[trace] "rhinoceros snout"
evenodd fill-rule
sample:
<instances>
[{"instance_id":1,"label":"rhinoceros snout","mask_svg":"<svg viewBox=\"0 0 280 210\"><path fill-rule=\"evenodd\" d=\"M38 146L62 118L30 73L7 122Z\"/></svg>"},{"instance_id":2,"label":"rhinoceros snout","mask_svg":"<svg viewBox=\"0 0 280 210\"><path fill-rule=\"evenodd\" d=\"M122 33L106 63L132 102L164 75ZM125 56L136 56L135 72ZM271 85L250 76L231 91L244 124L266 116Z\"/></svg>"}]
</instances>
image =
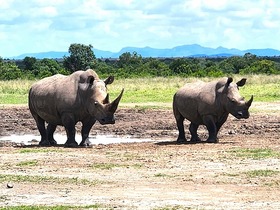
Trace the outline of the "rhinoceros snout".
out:
<instances>
[{"instance_id":1,"label":"rhinoceros snout","mask_svg":"<svg viewBox=\"0 0 280 210\"><path fill-rule=\"evenodd\" d=\"M237 114L237 117L242 118L243 116L242 110L241 112L240 110Z\"/></svg>"},{"instance_id":2,"label":"rhinoceros snout","mask_svg":"<svg viewBox=\"0 0 280 210\"><path fill-rule=\"evenodd\" d=\"M245 118L245 119L249 118L249 112L247 111L238 111L236 116L234 116L238 119Z\"/></svg>"},{"instance_id":3,"label":"rhinoceros snout","mask_svg":"<svg viewBox=\"0 0 280 210\"><path fill-rule=\"evenodd\" d=\"M106 117L99 120L99 121L102 125L107 124L115 124L115 120L114 116L110 117Z\"/></svg>"}]
</instances>

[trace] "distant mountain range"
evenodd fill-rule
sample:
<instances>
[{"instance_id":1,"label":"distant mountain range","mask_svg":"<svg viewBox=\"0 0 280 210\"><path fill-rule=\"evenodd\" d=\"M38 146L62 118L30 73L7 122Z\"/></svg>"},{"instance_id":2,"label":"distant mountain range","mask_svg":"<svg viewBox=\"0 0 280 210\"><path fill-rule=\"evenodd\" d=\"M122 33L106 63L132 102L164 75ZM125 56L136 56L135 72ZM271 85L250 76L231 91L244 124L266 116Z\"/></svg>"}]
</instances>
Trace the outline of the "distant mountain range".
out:
<instances>
[{"instance_id":1,"label":"distant mountain range","mask_svg":"<svg viewBox=\"0 0 280 210\"><path fill-rule=\"evenodd\" d=\"M96 49L93 49L94 53L97 58L118 58L122 54L126 52L130 52L131 53L136 52L143 57L203 57L228 57L236 55L242 56L246 53L250 53L254 54L258 56L280 56L280 51L273 49L269 48L263 49L256 49L240 50L234 48L230 49L222 47L214 48L204 47L197 44L193 44L191 45L187 45L177 46L173 48L169 49L160 49L148 47L141 48L135 47L127 47L123 48L118 52L113 52ZM9 58L12 59L22 59L27 56L34 57L38 59L47 58L63 58L63 56L67 56L70 54L67 52L61 52L49 51L51 52L31 53L27 53L17 56Z\"/></svg>"}]
</instances>

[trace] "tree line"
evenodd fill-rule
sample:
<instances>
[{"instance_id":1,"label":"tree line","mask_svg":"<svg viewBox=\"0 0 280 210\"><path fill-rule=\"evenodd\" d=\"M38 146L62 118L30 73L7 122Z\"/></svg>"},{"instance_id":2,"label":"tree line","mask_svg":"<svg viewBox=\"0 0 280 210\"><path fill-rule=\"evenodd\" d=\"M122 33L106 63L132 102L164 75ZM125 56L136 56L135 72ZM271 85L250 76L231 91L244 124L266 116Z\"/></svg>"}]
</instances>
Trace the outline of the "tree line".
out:
<instances>
[{"instance_id":1,"label":"tree line","mask_svg":"<svg viewBox=\"0 0 280 210\"><path fill-rule=\"evenodd\" d=\"M91 45L75 44L71 44L68 51L70 56L65 56L61 59L38 59L28 56L21 60L0 59L0 80L24 79L38 79L53 75L58 73L67 75L79 70L84 70L90 68L95 69L98 74L102 77L113 75L118 78L153 77L165 77L174 76L187 77L191 76L198 77L217 77L235 74L280 74L280 56L268 57L259 57L251 53L247 53L243 56L219 57L193 57L171 58L144 58L135 52L126 52L120 55L118 59L96 59Z\"/></svg>"}]
</instances>

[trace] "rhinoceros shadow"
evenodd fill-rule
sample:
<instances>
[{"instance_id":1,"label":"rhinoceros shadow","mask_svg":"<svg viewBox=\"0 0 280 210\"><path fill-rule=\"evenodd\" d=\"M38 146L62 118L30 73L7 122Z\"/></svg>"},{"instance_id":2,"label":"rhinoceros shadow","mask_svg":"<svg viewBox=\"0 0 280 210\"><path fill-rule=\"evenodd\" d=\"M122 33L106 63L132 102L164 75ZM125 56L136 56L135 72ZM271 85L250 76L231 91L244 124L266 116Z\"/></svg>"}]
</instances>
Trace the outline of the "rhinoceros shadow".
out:
<instances>
[{"instance_id":1,"label":"rhinoceros shadow","mask_svg":"<svg viewBox=\"0 0 280 210\"><path fill-rule=\"evenodd\" d=\"M21 148L82 148L80 149L87 148L91 148L95 145L85 146L68 147L64 147L66 146L63 144L59 144L51 146L41 146L38 144L39 145L33 144L31 145L14 145L14 147Z\"/></svg>"},{"instance_id":2,"label":"rhinoceros shadow","mask_svg":"<svg viewBox=\"0 0 280 210\"><path fill-rule=\"evenodd\" d=\"M230 141L223 141L216 143L210 143L206 141L192 142L188 141L183 143L179 143L176 141L162 141L160 142L156 142L155 144L160 146L173 145L188 145L203 144L229 144L233 145L231 144L235 144L238 142Z\"/></svg>"}]
</instances>

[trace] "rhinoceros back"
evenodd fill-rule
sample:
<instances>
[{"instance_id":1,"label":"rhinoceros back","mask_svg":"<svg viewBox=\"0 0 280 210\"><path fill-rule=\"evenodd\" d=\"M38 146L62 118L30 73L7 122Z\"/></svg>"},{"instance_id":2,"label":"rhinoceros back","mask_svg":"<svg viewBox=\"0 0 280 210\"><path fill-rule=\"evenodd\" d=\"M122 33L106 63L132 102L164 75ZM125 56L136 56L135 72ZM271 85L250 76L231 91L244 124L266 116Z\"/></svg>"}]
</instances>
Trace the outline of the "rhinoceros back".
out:
<instances>
[{"instance_id":1,"label":"rhinoceros back","mask_svg":"<svg viewBox=\"0 0 280 210\"><path fill-rule=\"evenodd\" d=\"M183 116L189 120L198 124L202 124L202 116L215 113L219 108L216 102L217 96L217 90L224 85L225 82L223 78L220 82L203 82L199 81L194 83L188 83L177 91L175 95L174 94L173 109L174 109L180 112Z\"/></svg>"},{"instance_id":2,"label":"rhinoceros back","mask_svg":"<svg viewBox=\"0 0 280 210\"><path fill-rule=\"evenodd\" d=\"M73 109L73 103L75 103L77 90L75 82L70 76L66 76L59 74L53 76L45 78L33 84L29 92L29 106L31 113L35 113L39 115L43 119L48 122L51 122L57 124L61 124L60 113L62 111L61 109L67 110L68 109Z\"/></svg>"}]
</instances>

